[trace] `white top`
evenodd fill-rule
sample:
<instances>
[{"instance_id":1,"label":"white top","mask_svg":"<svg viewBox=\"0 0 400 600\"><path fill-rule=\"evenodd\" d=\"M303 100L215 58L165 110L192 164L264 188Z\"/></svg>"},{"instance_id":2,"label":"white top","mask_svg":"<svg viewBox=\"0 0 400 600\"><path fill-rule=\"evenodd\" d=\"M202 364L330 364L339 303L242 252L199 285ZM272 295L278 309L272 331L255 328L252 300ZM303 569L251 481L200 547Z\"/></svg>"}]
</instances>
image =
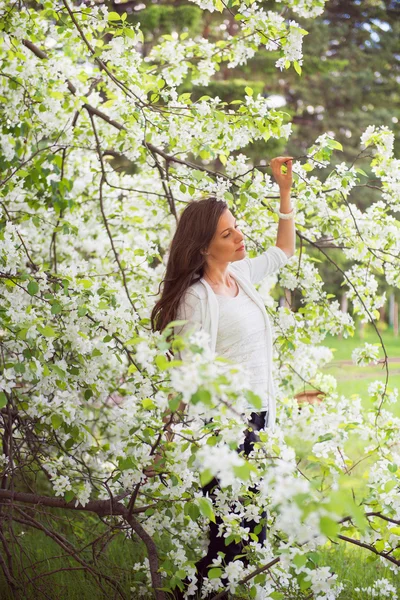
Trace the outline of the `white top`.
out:
<instances>
[{"instance_id":1,"label":"white top","mask_svg":"<svg viewBox=\"0 0 400 600\"><path fill-rule=\"evenodd\" d=\"M263 402L262 407L258 410L265 411L269 410L268 393L268 383L269 377L268 373L267 332L263 313L259 306L243 290L239 284L239 293L234 297L215 294L219 303L219 316L216 349L217 355L231 360L235 363L242 365L248 369L250 373L251 390L262 398ZM248 403L248 407L255 411L254 405Z\"/></svg>"},{"instance_id":2,"label":"white top","mask_svg":"<svg viewBox=\"0 0 400 600\"><path fill-rule=\"evenodd\" d=\"M285 252L277 246L269 246L266 251L252 258L247 257L229 264L229 272L243 290L254 302L259 308L264 317L265 328L266 360L266 367L268 375L267 389L269 398L269 406L268 427L274 428L276 411L275 402L275 389L272 374L272 334L271 325L265 308L264 301L253 285L261 281L268 275L274 273L288 262L289 258ZM213 289L205 279L201 277L187 288L180 301L175 320L187 319L188 323L173 328L176 335L183 335L191 331L202 329L210 335L210 350L215 353L217 343L219 322L220 302ZM177 353L177 358L184 360L188 354L183 350ZM235 302L235 298L231 299Z\"/></svg>"}]
</instances>

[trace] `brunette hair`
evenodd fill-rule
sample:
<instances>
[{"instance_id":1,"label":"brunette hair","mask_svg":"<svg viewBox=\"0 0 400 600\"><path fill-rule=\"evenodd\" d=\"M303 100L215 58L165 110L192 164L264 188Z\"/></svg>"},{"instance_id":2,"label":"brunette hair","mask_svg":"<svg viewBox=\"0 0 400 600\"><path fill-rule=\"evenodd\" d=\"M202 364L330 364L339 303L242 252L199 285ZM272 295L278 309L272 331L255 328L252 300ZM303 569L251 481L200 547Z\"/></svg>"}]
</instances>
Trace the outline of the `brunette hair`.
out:
<instances>
[{"instance_id":1,"label":"brunette hair","mask_svg":"<svg viewBox=\"0 0 400 600\"><path fill-rule=\"evenodd\" d=\"M226 202L218 200L213 195L204 199L190 201L182 212L178 220L177 227L169 248L169 254L165 276L159 287L164 283L161 296L153 308L151 314L151 331L163 331L170 321L175 320L180 300L187 288L203 276L206 259L201 251L206 249L215 234L219 218L228 207Z\"/></svg>"}]
</instances>

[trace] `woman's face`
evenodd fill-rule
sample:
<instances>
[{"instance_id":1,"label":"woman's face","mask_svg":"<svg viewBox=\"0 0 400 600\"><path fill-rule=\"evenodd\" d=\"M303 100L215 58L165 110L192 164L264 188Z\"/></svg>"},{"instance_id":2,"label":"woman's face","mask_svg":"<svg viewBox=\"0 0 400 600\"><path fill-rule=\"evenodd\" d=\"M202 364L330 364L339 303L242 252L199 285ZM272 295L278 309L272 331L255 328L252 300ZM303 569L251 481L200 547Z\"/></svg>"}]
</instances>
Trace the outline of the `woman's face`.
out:
<instances>
[{"instance_id":1,"label":"woman's face","mask_svg":"<svg viewBox=\"0 0 400 600\"><path fill-rule=\"evenodd\" d=\"M228 208L223 213L219 219L215 234L207 249L209 259L213 259L222 262L232 262L243 259L246 252L244 248L240 249L238 248L244 244L244 237L236 223L236 220Z\"/></svg>"}]
</instances>

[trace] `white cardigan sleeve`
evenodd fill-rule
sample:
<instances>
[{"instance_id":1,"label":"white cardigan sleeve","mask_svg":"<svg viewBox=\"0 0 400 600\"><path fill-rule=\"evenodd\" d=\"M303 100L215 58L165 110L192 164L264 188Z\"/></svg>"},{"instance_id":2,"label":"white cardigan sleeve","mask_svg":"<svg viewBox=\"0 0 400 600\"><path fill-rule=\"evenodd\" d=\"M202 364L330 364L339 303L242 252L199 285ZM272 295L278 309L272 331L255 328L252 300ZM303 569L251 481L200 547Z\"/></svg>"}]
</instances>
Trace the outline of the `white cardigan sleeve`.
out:
<instances>
[{"instance_id":1,"label":"white cardigan sleeve","mask_svg":"<svg viewBox=\"0 0 400 600\"><path fill-rule=\"evenodd\" d=\"M251 258L247 257L237 262L231 263L231 267L236 268L241 272L254 284L259 282L268 275L273 273L282 267L288 262L289 258L283 250L277 246L270 246L266 251L255 257Z\"/></svg>"},{"instance_id":2,"label":"white cardigan sleeve","mask_svg":"<svg viewBox=\"0 0 400 600\"><path fill-rule=\"evenodd\" d=\"M184 335L189 333L198 331L202 329L201 306L201 298L189 290L186 290L182 297L178 307L175 320L189 320L185 325L174 326L175 335ZM177 353L180 360L184 360L187 352L184 350Z\"/></svg>"}]
</instances>

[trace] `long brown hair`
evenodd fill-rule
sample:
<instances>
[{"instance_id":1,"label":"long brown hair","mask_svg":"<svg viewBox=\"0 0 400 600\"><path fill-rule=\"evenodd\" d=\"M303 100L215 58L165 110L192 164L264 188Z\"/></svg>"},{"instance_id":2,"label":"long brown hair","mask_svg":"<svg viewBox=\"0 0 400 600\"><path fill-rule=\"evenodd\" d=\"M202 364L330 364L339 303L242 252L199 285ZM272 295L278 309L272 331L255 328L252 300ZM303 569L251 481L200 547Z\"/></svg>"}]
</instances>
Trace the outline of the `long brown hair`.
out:
<instances>
[{"instance_id":1,"label":"long brown hair","mask_svg":"<svg viewBox=\"0 0 400 600\"><path fill-rule=\"evenodd\" d=\"M175 320L180 300L187 288L203 276L206 259L201 251L206 249L215 234L219 218L228 207L226 202L218 200L213 195L204 199L190 201L182 212L178 220L177 227L169 248L169 254L165 276L159 287L164 283L161 296L153 308L151 314L151 331L162 331L171 321Z\"/></svg>"}]
</instances>

